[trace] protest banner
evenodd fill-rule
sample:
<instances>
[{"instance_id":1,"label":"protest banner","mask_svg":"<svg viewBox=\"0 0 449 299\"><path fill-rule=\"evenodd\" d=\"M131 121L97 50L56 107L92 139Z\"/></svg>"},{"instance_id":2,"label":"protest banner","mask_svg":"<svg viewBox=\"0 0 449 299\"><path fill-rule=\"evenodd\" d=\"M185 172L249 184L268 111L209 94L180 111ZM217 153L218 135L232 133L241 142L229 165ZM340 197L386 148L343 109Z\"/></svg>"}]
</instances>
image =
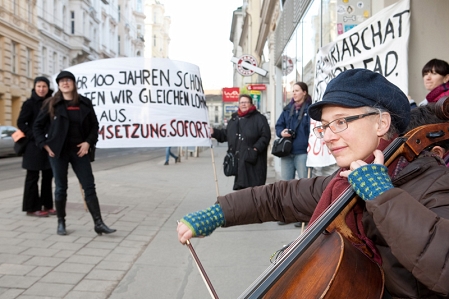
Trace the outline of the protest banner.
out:
<instances>
[{"instance_id":1,"label":"protest banner","mask_svg":"<svg viewBox=\"0 0 449 299\"><path fill-rule=\"evenodd\" d=\"M410 0L403 0L382 10L367 20L341 35L334 41L321 48L316 56L313 98L314 102L320 101L325 91L327 84L340 73L348 69L362 68L371 70L379 73L402 90L407 96L408 92L408 44L410 32ZM316 120L311 120L311 127L309 139L309 147L307 163L307 167L321 167L335 164L335 160L325 145L324 141L315 137L312 130L317 124Z\"/></svg>"},{"instance_id":2,"label":"protest banner","mask_svg":"<svg viewBox=\"0 0 449 299\"><path fill-rule=\"evenodd\" d=\"M189 63L158 58L146 59L142 57L103 59L79 64L66 69L75 75L79 94L83 95L90 99L93 105L100 125L97 148L150 147L187 146L210 146L210 138L208 114L199 68Z\"/></svg>"}]
</instances>

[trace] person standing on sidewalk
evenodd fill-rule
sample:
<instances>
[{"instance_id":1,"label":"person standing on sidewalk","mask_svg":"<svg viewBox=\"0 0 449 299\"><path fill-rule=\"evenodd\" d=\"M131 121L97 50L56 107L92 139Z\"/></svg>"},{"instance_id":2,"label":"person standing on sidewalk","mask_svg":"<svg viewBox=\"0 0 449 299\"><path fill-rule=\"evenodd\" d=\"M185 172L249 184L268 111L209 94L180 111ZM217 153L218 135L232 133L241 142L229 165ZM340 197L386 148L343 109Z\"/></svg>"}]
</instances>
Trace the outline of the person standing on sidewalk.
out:
<instances>
[{"instance_id":1,"label":"person standing on sidewalk","mask_svg":"<svg viewBox=\"0 0 449 299\"><path fill-rule=\"evenodd\" d=\"M42 217L47 217L50 215L56 215L56 211L53 208L52 181L53 177L52 170L48 159L48 155L46 151L37 147L33 132L33 124L39 113L45 99L51 97L53 90L50 89L50 81L45 77L36 77L34 81L34 87L31 93L31 97L23 103L17 122L17 126L26 136L28 140L22 161L22 168L26 169L26 173L24 189L22 210L29 216ZM38 185L40 172L41 174L41 182L40 195Z\"/></svg>"},{"instance_id":2,"label":"person standing on sidewalk","mask_svg":"<svg viewBox=\"0 0 449 299\"><path fill-rule=\"evenodd\" d=\"M238 161L238 170L235 176L233 189L236 190L254 186L265 185L267 174L267 149L271 138L271 134L267 118L259 112L253 104L252 97L246 93L239 96L239 107L237 112L232 114L232 117L225 129L215 129L211 128L211 133L213 138L217 139L218 142L228 142L228 150L233 152Z\"/></svg>"},{"instance_id":3,"label":"person standing on sidewalk","mask_svg":"<svg viewBox=\"0 0 449 299\"><path fill-rule=\"evenodd\" d=\"M75 77L71 72L63 71L58 74L56 80L59 89L54 96L46 100L40 113L37 118L33 127L37 145L48 152L55 180L55 202L58 220L57 235L67 235L65 222L68 180L68 167L70 163L83 189L87 207L94 221L94 230L98 235L112 233L117 231L106 226L102 220L98 198L97 197L89 152L93 150L98 139L99 124L92 105L91 101L87 98L78 94Z\"/></svg>"},{"instance_id":4,"label":"person standing on sidewalk","mask_svg":"<svg viewBox=\"0 0 449 299\"><path fill-rule=\"evenodd\" d=\"M448 269L449 243L449 171L439 158L419 155L411 163L401 155L394 157L392 162L385 166L383 152L395 138L406 131L410 118L410 108L407 96L397 87L380 74L364 69L351 69L343 72L329 82L321 100L311 105L308 110L311 118L321 122L312 130L318 139L323 139L340 169L332 175L278 182L263 186L249 188L218 197L216 203L210 207L184 216L177 227L178 239L183 244L192 237L211 235L215 228L272 221L284 221L288 223L300 221L313 223L348 187L360 197L345 217L346 228L359 243L356 250L360 250L383 270L385 282L384 298L449 298L449 273Z\"/></svg>"},{"instance_id":5,"label":"person standing on sidewalk","mask_svg":"<svg viewBox=\"0 0 449 299\"><path fill-rule=\"evenodd\" d=\"M171 147L167 147L166 150L166 159L164 165L169 165L169 157L171 156L175 159L175 163L178 163L179 161L179 157L175 155L171 152Z\"/></svg>"}]
</instances>

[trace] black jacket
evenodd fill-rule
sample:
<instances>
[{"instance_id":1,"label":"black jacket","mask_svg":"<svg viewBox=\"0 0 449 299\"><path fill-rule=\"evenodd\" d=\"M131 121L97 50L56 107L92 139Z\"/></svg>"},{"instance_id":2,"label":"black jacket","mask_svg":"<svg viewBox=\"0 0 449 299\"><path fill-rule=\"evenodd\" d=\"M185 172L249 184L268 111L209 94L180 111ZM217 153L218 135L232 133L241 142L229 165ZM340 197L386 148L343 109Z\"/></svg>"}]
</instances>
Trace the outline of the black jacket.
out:
<instances>
[{"instance_id":1,"label":"black jacket","mask_svg":"<svg viewBox=\"0 0 449 299\"><path fill-rule=\"evenodd\" d=\"M65 104L63 98L58 98L54 104L54 111L55 115L51 119L48 109L42 109L36 120L33 128L36 142L39 148L43 148L45 144L48 145L54 153L56 158L59 157L64 146L65 141L67 137L69 126L69 120ZM98 134L99 124L91 102L88 98L79 95L81 116L81 126L83 139L90 144L91 148L95 145L98 139ZM49 125L48 136L45 128Z\"/></svg>"},{"instance_id":2,"label":"black jacket","mask_svg":"<svg viewBox=\"0 0 449 299\"><path fill-rule=\"evenodd\" d=\"M271 134L267 119L259 111L255 110L241 118L235 113L234 113L226 128L221 130L215 129L212 137L216 138L218 142L228 142L228 149L236 154L238 161L238 173L235 177L233 189L236 190L254 186L265 185L267 174L267 149L271 138ZM236 137L238 130L240 134L240 138ZM258 149L255 152L254 148Z\"/></svg>"},{"instance_id":3,"label":"black jacket","mask_svg":"<svg viewBox=\"0 0 449 299\"><path fill-rule=\"evenodd\" d=\"M48 158L48 154L44 149L39 149L35 143L35 139L33 131L33 125L41 109L43 103L45 99L51 97L53 90L49 89L47 95L43 98L39 97L33 88L31 97L23 103L17 122L18 128L27 136L28 142L23 157L22 164L22 168L29 170L43 170L50 169L50 166Z\"/></svg>"}]
</instances>

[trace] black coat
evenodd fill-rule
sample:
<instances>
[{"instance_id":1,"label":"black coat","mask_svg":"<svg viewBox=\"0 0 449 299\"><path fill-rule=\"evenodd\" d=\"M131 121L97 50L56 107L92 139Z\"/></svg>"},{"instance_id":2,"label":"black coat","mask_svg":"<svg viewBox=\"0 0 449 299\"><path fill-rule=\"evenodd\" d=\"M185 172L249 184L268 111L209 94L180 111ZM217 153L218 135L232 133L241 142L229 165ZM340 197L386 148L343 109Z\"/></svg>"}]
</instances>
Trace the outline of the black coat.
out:
<instances>
[{"instance_id":1,"label":"black coat","mask_svg":"<svg viewBox=\"0 0 449 299\"><path fill-rule=\"evenodd\" d=\"M238 161L238 173L235 177L233 189L236 190L265 184L267 175L267 149L271 138L271 134L267 119L259 111L254 110L242 118L238 117L238 113L234 113L226 128L221 130L215 129L212 137L216 138L218 142L228 142L228 149L236 154ZM241 137L236 137L238 133L238 129ZM258 149L255 152L254 148Z\"/></svg>"},{"instance_id":2,"label":"black coat","mask_svg":"<svg viewBox=\"0 0 449 299\"><path fill-rule=\"evenodd\" d=\"M47 144L54 153L56 158L59 157L64 146L65 141L67 137L70 122L68 116L66 106L64 102L65 100L61 97L54 102L54 111L55 115L51 119L48 109L42 109L36 120L33 128L36 141L39 148L43 148ZM92 104L90 100L83 96L79 96L81 117L81 133L84 140L90 144L91 148L95 145L98 139L98 134L99 124ZM49 125L48 136L46 129Z\"/></svg>"},{"instance_id":3,"label":"black coat","mask_svg":"<svg viewBox=\"0 0 449 299\"><path fill-rule=\"evenodd\" d=\"M43 149L39 149L36 144L33 129L33 125L41 109L44 100L52 95L53 90L49 90L46 96L42 98L37 95L33 88L31 97L23 103L17 122L18 127L26 136L28 140L22 161L22 168L29 170L43 170L50 169L50 164L48 158L48 153Z\"/></svg>"}]
</instances>

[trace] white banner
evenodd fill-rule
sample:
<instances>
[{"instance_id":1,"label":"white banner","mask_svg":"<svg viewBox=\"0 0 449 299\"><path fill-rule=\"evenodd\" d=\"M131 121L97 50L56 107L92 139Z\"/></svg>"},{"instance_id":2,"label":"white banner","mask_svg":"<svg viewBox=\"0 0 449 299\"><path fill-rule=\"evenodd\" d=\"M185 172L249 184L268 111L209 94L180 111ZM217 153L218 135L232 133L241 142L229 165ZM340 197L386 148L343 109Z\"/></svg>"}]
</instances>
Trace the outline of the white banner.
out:
<instances>
[{"instance_id":1,"label":"white banner","mask_svg":"<svg viewBox=\"0 0 449 299\"><path fill-rule=\"evenodd\" d=\"M148 147L189 146L210 146L209 124L206 100L198 67L192 64L160 58L146 59L142 57L104 59L80 64L66 69L75 75L79 94L84 95L92 101L100 126L97 148Z\"/></svg>"},{"instance_id":2,"label":"white banner","mask_svg":"<svg viewBox=\"0 0 449 299\"><path fill-rule=\"evenodd\" d=\"M382 10L372 17L350 30L341 35L334 41L321 48L316 55L313 101L316 102L321 100L327 86L328 82L347 69L364 68L380 73L408 95L408 45L410 30L410 0L403 0ZM328 150L323 141L315 137L312 131L317 122L311 119L311 134L309 138L309 148L307 166L312 167L321 167L335 164L335 160Z\"/></svg>"}]
</instances>

